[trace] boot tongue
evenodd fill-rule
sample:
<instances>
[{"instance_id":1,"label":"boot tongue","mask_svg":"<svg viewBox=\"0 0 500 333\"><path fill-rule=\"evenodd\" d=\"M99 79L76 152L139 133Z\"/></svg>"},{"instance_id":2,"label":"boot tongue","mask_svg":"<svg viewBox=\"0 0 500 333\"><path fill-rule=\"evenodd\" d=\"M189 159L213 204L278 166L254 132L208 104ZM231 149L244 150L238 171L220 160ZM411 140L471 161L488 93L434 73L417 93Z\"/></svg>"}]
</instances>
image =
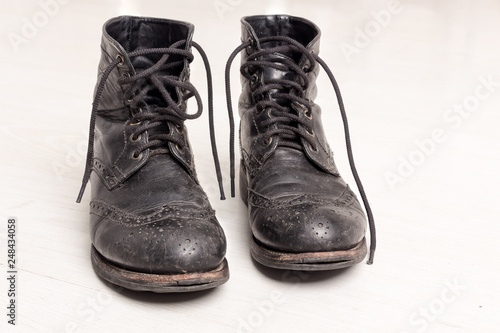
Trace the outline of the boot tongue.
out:
<instances>
[{"instance_id":1,"label":"boot tongue","mask_svg":"<svg viewBox=\"0 0 500 333\"><path fill-rule=\"evenodd\" d=\"M271 82L270 80L282 80L295 81L297 76L297 72L290 70L286 71L273 68L268 66L263 68L262 74L262 78L265 84ZM290 51L291 52L275 53L267 55L261 57L260 60L279 63L280 59L287 59L296 63L298 63L302 55L300 52ZM269 92L271 99L280 105L289 107L290 99L277 97L273 94L279 93L289 93L289 88L283 89L274 89ZM287 44L282 42L272 41L273 42L260 43L261 49L266 49ZM296 143L298 146L300 143L300 139L296 136L291 137L287 137L286 140ZM287 125L293 127L297 125L293 120L289 120L288 123L282 122L283 125ZM294 109L290 108L289 112L296 113Z\"/></svg>"},{"instance_id":2,"label":"boot tongue","mask_svg":"<svg viewBox=\"0 0 500 333\"><path fill-rule=\"evenodd\" d=\"M180 47L187 49L193 33L192 26L168 21L135 21L132 25L132 32L130 38L130 51L155 48L168 48L177 41L183 40L187 40L187 43ZM151 87L146 96L142 99L149 107L149 112L153 111L157 107L167 107L167 103L158 89L152 85L151 78L147 78L144 82L142 88L147 85ZM131 62L137 74L152 67L161 59L164 54L148 54L148 55L133 57ZM161 80L162 77L171 76L179 77L184 74L185 62L184 61L175 66L164 70L156 71L151 75ZM155 135L161 135L169 132L169 125L165 122L147 130L150 138L154 138ZM174 87L164 85L173 101L177 103L179 99L178 93ZM165 65L184 60L183 56L173 55L169 55ZM169 151L167 145L156 149L156 153L165 153Z\"/></svg>"},{"instance_id":3,"label":"boot tongue","mask_svg":"<svg viewBox=\"0 0 500 333\"><path fill-rule=\"evenodd\" d=\"M319 29L313 24L307 20L285 15L272 15L268 16L257 16L247 17L242 20L243 26L243 36L246 40L251 39L257 41L257 49L264 50L283 45L290 45L282 41L259 42L264 37L282 36L292 38L304 46L314 50L317 46L319 38ZM271 80L288 80L295 81L297 74L293 71L285 71L269 67L265 67L263 71L263 78L265 83ZM262 56L260 60L274 61L278 59L286 58L299 65L304 55L300 52L292 49L287 51Z\"/></svg>"},{"instance_id":4,"label":"boot tongue","mask_svg":"<svg viewBox=\"0 0 500 333\"><path fill-rule=\"evenodd\" d=\"M181 47L187 49L190 44L194 30L194 28L191 24L183 22L169 20L142 18L125 16L106 27L106 31L110 37L114 39L126 53L144 49L159 48L168 48L173 44L182 40L187 40L186 44ZM152 85L151 78L145 78L142 83L142 88L151 88L143 98L144 102L148 103L150 113L157 107L166 107L167 103L159 90ZM148 54L148 55L132 57L129 59L136 73L140 73L150 68L154 65L162 58L163 54ZM186 61L184 61L178 65L164 70L156 71L153 75L160 79L166 76L174 76L182 79L188 74L184 72ZM165 121L157 126L148 129L148 134L151 139L157 134L161 135L169 132L169 126ZM179 98L176 89L165 85L165 87L174 101L177 102ZM185 60L182 56L176 55L170 55L165 64L167 64L181 60ZM168 146L157 147L157 152L162 153L168 151Z\"/></svg>"},{"instance_id":5,"label":"boot tongue","mask_svg":"<svg viewBox=\"0 0 500 333\"><path fill-rule=\"evenodd\" d=\"M177 41L184 40L188 41L182 48L187 49L193 33L192 26L178 22L165 21L133 20L130 23L130 32L129 39L126 45L128 48L128 52L144 49L157 48L167 48ZM148 55L133 57L131 62L136 72L140 73L157 63L164 54L148 54ZM151 106L158 106L162 107L166 106L166 102L157 89L151 89L144 99L147 104ZM167 76L174 76L179 77L184 69L184 62L176 66L160 71L155 72L153 75L159 78ZM178 55L170 55L166 63L167 64L181 60L184 58ZM177 102L178 96L174 88L170 87L166 87L173 100ZM144 84L151 84L150 79Z\"/></svg>"},{"instance_id":6,"label":"boot tongue","mask_svg":"<svg viewBox=\"0 0 500 333\"><path fill-rule=\"evenodd\" d=\"M297 74L293 71L285 71L277 69L270 67L265 67L263 70L263 78L265 83L271 79L277 80L276 79L293 80ZM279 64L279 59L286 59L290 60L295 63L299 61L302 53L291 51L290 52L278 53L271 54L267 55L261 57L261 60L268 61L275 61ZM266 49L278 46L284 43L280 42L270 42L261 44L262 49Z\"/></svg>"},{"instance_id":7,"label":"boot tongue","mask_svg":"<svg viewBox=\"0 0 500 333\"><path fill-rule=\"evenodd\" d=\"M158 89L151 89L148 93L143 99L150 107L165 107L168 105ZM137 74L138 74L152 66L160 59L150 59L153 57L145 56L132 62ZM161 80L162 77L171 76L178 76L182 70L183 66L182 65L170 68L167 70L154 72L153 76ZM177 93L173 87L167 86L166 88L173 100L176 102L178 101ZM152 85L152 84L149 78L143 85L143 87L146 85ZM169 60L176 61L170 57Z\"/></svg>"},{"instance_id":8,"label":"boot tongue","mask_svg":"<svg viewBox=\"0 0 500 333\"><path fill-rule=\"evenodd\" d=\"M244 40L254 40L256 43L257 50L266 50L280 46L291 45L283 41L273 40L266 42L261 42L262 38L269 37L282 36L291 38L310 50L317 51L319 36L319 30L315 25L308 21L302 19L284 15L275 15L271 16L256 16L244 18L242 21L243 34L242 35ZM296 81L299 74L292 70L279 70L265 65L262 74L262 79L265 85L273 81L271 80L279 80ZM288 50L264 55L255 60L267 61L278 63L283 59L287 59L298 65L300 64L304 56L301 52L291 48ZM273 101L285 107L290 106L290 98L279 98L272 96L278 92L285 93L289 92L287 88L272 90L269 93ZM282 139L300 146L300 138L296 135L282 135ZM290 120L287 123L281 120L281 124L293 127L298 126L294 121ZM291 107L289 112L297 112Z\"/></svg>"},{"instance_id":9,"label":"boot tongue","mask_svg":"<svg viewBox=\"0 0 500 333\"><path fill-rule=\"evenodd\" d=\"M296 75L293 71L284 71L269 67L265 67L263 73L264 82L270 79L278 79L293 80ZM261 57L261 60L273 61L277 59L282 59L284 58L290 60L295 63L297 63L300 61L302 54L296 51L291 50L285 52L269 54ZM289 45L287 43L280 41L268 41L270 42L260 43L260 48L263 50L285 45ZM276 26L272 25L269 30L266 34L266 36L280 36L280 29Z\"/></svg>"}]
</instances>

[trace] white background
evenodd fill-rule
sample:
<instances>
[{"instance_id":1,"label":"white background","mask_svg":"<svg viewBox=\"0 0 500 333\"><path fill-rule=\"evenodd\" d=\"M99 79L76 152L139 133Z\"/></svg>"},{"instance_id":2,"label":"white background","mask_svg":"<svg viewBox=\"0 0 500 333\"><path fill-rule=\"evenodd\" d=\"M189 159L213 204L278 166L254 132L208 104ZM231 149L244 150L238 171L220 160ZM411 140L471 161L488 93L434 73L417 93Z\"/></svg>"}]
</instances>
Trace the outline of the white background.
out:
<instances>
[{"instance_id":1,"label":"white background","mask_svg":"<svg viewBox=\"0 0 500 333\"><path fill-rule=\"evenodd\" d=\"M395 10L385 1L312 0L304 1L265 0L91 1L70 0L45 15L39 1L2 1L0 11L1 114L0 283L0 328L1 332L126 332L145 331L189 332L499 332L500 289L498 204L500 68L500 1L479 0L401 0ZM162 17L188 21L196 25L195 40L204 47L211 61L214 77L217 138L227 193L229 189L228 133L223 76L225 63L232 50L240 44L240 18L244 15L286 13L309 18L322 29L321 54L339 80L349 118L355 158L376 218L379 244L373 266L363 264L336 272L294 274L260 267L249 257L249 233L245 208L239 197L220 202L208 139L208 120L206 111L199 120L187 121L199 176L228 238L229 282L209 292L159 295L118 290L98 279L91 267L88 222L89 189L80 205L75 202L83 173L89 117L99 58L102 23L112 17L125 14ZM318 103L324 108L323 122L341 174L355 188L346 157L340 118L334 95L325 73L320 74ZM18 217L19 286L17 328L7 325L6 228L8 215ZM201 58L197 55L191 69L192 80L206 100L205 74ZM238 56L232 71L234 103L239 92ZM24 25L37 23L36 31L25 31ZM441 134L430 143L436 130Z\"/></svg>"}]
</instances>

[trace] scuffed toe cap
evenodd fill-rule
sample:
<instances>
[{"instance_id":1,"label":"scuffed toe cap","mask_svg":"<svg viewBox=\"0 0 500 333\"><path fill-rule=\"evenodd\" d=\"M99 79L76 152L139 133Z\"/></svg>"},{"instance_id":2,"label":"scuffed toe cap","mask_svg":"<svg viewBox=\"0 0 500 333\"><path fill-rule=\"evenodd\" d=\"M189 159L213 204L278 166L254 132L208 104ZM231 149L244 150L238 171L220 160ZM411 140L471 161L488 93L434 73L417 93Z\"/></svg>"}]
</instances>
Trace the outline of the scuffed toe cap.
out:
<instances>
[{"instance_id":1,"label":"scuffed toe cap","mask_svg":"<svg viewBox=\"0 0 500 333\"><path fill-rule=\"evenodd\" d=\"M156 221L148 221L151 217L144 219L134 220L114 219L112 213L106 216L92 215L91 219L95 221L92 236L93 245L105 258L127 269L140 272L162 274L175 274L182 273L203 272L215 269L224 259L226 247L226 240L222 229L214 216L210 214L204 214L206 217L179 215L174 212Z\"/></svg>"},{"instance_id":2,"label":"scuffed toe cap","mask_svg":"<svg viewBox=\"0 0 500 333\"><path fill-rule=\"evenodd\" d=\"M281 203L274 200L272 204L267 203L255 205L251 205L250 213L251 228L255 239L267 247L275 250L285 252L314 252L346 250L352 248L364 238L366 226L366 220L356 201L354 205L338 205L338 203L323 201L315 201L307 197L298 197L290 201L282 200Z\"/></svg>"}]
</instances>

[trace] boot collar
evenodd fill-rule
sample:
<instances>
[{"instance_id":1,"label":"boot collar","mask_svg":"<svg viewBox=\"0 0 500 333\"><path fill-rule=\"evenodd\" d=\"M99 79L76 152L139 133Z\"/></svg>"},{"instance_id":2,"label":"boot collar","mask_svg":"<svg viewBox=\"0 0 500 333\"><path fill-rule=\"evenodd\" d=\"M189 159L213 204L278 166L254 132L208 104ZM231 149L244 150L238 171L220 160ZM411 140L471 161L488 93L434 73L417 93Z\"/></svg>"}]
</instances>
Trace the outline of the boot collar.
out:
<instances>
[{"instance_id":1,"label":"boot collar","mask_svg":"<svg viewBox=\"0 0 500 333\"><path fill-rule=\"evenodd\" d=\"M250 54L256 50L262 49L259 39L263 37L272 36L287 36L297 40L313 53L318 54L319 50L321 33L319 28L312 22L303 18L287 15L260 15L256 16L249 16L241 18L242 30L242 42L250 41L252 44L247 50L247 54ZM299 62L299 65L305 65L306 58L302 57Z\"/></svg>"},{"instance_id":2,"label":"boot collar","mask_svg":"<svg viewBox=\"0 0 500 333\"><path fill-rule=\"evenodd\" d=\"M165 19L129 16L120 16L109 20L103 25L102 38L102 47L106 53L110 56L109 63L118 57L124 60L118 67L120 75L128 74L132 75L136 74L137 66L145 61L141 57L137 57L132 61L126 54L138 49L168 47L175 41L184 39L188 40L185 46L186 51L190 49L194 31L194 26L187 22ZM154 36L157 38L143 38L142 35ZM185 69L180 78L189 74Z\"/></svg>"}]
</instances>

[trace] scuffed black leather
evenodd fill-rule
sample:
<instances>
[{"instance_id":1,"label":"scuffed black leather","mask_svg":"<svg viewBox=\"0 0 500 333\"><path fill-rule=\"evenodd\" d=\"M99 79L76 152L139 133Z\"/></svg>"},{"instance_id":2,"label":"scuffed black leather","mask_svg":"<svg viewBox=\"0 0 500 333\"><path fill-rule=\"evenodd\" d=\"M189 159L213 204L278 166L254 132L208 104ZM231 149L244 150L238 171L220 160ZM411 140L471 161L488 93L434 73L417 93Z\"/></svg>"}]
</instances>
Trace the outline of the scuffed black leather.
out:
<instances>
[{"instance_id":1,"label":"scuffed black leather","mask_svg":"<svg viewBox=\"0 0 500 333\"><path fill-rule=\"evenodd\" d=\"M312 116L310 120L305 118L305 114L298 107L292 106L298 116L307 121L312 132L316 150L302 138L302 150L279 146L280 135L273 136L270 144L267 140L266 132L272 129L276 124L266 127L261 123L272 116L270 110L258 111L251 93L268 79L286 78L300 82L296 74L271 68L266 68L260 72L256 84L242 76L242 91L239 102L240 128L240 140L242 157L240 175L240 185L241 195L248 205L248 215L253 235L258 242L272 249L285 252L310 252L343 250L352 248L363 239L366 231L366 218L355 195L339 175L331 150L325 137L321 120L321 108L314 103L317 91L315 81L319 71L318 63L311 64L306 57L293 58L294 54L273 54L272 57L288 57L295 61L301 68L308 68L307 75L310 84L304 96L312 106ZM242 19L242 42L251 41L251 45L242 55L242 64L249 55L263 47L271 47L277 45L270 43L261 46L258 39L269 36L289 36L317 54L319 50L320 32L318 27L305 19L283 15L246 17Z\"/></svg>"},{"instance_id":2,"label":"scuffed black leather","mask_svg":"<svg viewBox=\"0 0 500 333\"><path fill-rule=\"evenodd\" d=\"M196 177L192 152L185 127L179 129L169 122L152 130L174 134L186 143L181 149L169 141L167 153L151 154L149 148L136 159L132 154L140 144L148 142L148 131L141 134L137 141L129 139L137 125L131 122L132 111L127 102L127 85L119 85L117 79L128 73L132 75L150 66L160 58L153 55L135 57L132 61L126 56L127 52L145 48L164 48L179 40L191 40L194 28L190 23L168 20L132 17L120 17L108 21L103 27L102 55L99 67L99 78L106 67L120 55L125 61L113 70L106 83L99 106L95 129L93 172L91 176L92 189L90 206L91 220L90 228L93 245L105 257L116 264L134 271L163 274L209 271L217 267L224 259L226 248L226 239L207 198ZM179 72L168 73L189 80L189 66L186 60ZM178 90L171 92L173 98L185 109L182 92ZM158 96L147 96L147 108L153 109L159 101Z\"/></svg>"}]
</instances>

